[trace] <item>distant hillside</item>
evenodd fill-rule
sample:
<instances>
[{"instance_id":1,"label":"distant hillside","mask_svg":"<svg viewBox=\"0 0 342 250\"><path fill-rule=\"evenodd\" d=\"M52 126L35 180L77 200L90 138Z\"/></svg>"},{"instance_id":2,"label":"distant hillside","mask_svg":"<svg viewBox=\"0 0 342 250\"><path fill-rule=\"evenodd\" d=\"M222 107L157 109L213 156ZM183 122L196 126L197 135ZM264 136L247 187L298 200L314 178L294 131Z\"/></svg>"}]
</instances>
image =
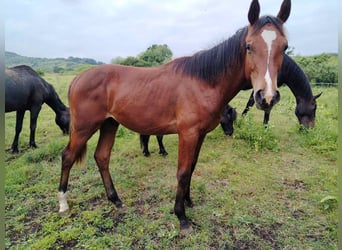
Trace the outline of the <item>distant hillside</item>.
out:
<instances>
[{"instance_id":1,"label":"distant hillside","mask_svg":"<svg viewBox=\"0 0 342 250\"><path fill-rule=\"evenodd\" d=\"M35 69L39 69L43 71L50 72L60 73L61 72L72 71L79 68L83 66L96 65L104 64L101 62L95 61L94 59L86 58L69 57L67 58L44 58L28 57L19 55L15 53L5 51L5 63L6 67L11 67L24 64L30 66Z\"/></svg>"}]
</instances>

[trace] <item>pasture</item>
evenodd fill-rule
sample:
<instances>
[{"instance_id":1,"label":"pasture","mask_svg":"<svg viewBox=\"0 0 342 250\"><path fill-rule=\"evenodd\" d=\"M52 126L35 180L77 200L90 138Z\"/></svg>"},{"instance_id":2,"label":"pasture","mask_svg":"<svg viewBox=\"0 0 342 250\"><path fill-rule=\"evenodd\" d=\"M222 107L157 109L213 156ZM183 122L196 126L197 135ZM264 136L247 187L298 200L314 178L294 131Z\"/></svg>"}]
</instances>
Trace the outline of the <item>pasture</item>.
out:
<instances>
[{"instance_id":1,"label":"pasture","mask_svg":"<svg viewBox=\"0 0 342 250\"><path fill-rule=\"evenodd\" d=\"M250 91L241 91L230 104L237 109L238 114L233 137L226 137L219 126L206 136L193 177L191 189L194 207L186 211L194 226L194 231L188 235L179 235L179 222L173 212L176 186L177 154L177 135L164 136L164 143L169 155L165 157L159 155L155 135L150 138L151 158L143 157L139 142L139 135L120 126L112 153L110 170L118 192L126 207L119 210L107 200L101 178L93 158L94 148L97 141L97 134L89 141L86 165L73 167L70 173L68 198L71 211L68 217L59 216L57 194L61 168L61 153L69 138L63 135L54 121L54 112L45 104L38 118L36 138L37 149L28 149L29 131L29 112L25 117L19 144L20 153L16 155L9 153L14 134L15 113L5 113L5 168L6 172L5 191L5 243L7 249L239 249L337 249L337 130L338 116L337 87L313 87L313 94L324 93L317 101L316 127L311 130L300 130L294 111L295 100L288 87L280 87L281 100L272 110L268 128L262 125L263 113L253 107L245 118L240 115L250 95ZM44 78L53 85L63 101L67 106L67 88L74 75L45 74Z\"/></svg>"}]
</instances>

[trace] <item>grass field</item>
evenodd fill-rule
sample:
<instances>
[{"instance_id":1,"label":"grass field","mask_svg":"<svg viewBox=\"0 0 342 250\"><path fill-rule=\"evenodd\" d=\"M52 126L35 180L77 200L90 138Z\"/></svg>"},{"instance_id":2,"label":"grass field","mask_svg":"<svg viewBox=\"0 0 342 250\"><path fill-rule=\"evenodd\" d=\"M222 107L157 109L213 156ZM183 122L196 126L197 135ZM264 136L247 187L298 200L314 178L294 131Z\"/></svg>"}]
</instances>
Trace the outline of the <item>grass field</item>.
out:
<instances>
[{"instance_id":1,"label":"grass field","mask_svg":"<svg viewBox=\"0 0 342 250\"><path fill-rule=\"evenodd\" d=\"M246 117L238 116L233 137L225 137L220 127L209 133L203 145L192 183L192 195L195 207L186 211L194 226L194 231L187 236L179 235L178 220L172 211L176 192L177 135L164 136L164 143L169 155L165 157L159 156L156 139L151 137L150 142L151 158L146 158L142 155L137 134L121 127L112 153L111 172L119 194L126 205L125 209L116 209L106 198L104 188L93 157L97 134L89 141L86 166L73 168L70 175L68 198L71 211L68 217L60 217L58 213L57 189L59 184L61 161L61 152L68 140L54 122L54 113L45 104L39 117L36 138L38 149L28 149L29 129L29 114L26 115L19 145L20 154L14 155L9 151L14 135L15 113L6 113L5 130L5 167L6 171L5 194L6 249L337 249L337 88L313 87L314 94L324 92L318 100L316 128L308 131L301 131L294 113L295 99L287 87L281 87L281 102L275 106L271 114L269 127L265 129L262 124L263 113L253 107ZM49 75L43 77L54 85L61 98L66 103L67 87L73 75ZM249 90L240 93L231 103L241 113L250 94Z\"/></svg>"}]
</instances>

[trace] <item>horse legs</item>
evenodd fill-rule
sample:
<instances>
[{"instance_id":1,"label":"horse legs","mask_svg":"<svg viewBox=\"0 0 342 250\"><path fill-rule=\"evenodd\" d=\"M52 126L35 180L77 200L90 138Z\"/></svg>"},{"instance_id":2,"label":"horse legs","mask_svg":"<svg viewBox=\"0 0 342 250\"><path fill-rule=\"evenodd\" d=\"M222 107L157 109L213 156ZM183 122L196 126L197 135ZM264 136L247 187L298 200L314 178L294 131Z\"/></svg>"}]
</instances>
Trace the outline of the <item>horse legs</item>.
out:
<instances>
[{"instance_id":1,"label":"horse legs","mask_svg":"<svg viewBox=\"0 0 342 250\"><path fill-rule=\"evenodd\" d=\"M86 144L89 138L95 133L96 129L90 127L85 130L80 131L76 130L72 131L70 135L70 139L68 144L65 148L62 153L62 166L58 196L60 209L59 208L59 213L62 214L66 213L70 210L66 199L66 195L70 171L73 165L76 161L79 162L83 161L85 156L87 147Z\"/></svg>"},{"instance_id":2,"label":"horse legs","mask_svg":"<svg viewBox=\"0 0 342 250\"><path fill-rule=\"evenodd\" d=\"M34 106L30 111L30 140L29 145L34 148L37 148L37 146L35 142L35 134L37 122L38 115L41 109L41 105L37 105L39 106Z\"/></svg>"},{"instance_id":3,"label":"horse legs","mask_svg":"<svg viewBox=\"0 0 342 250\"><path fill-rule=\"evenodd\" d=\"M150 135L144 135L140 134L140 142L141 146L143 149L143 154L145 157L149 157L150 155L150 153L148 149L148 146Z\"/></svg>"},{"instance_id":4,"label":"horse legs","mask_svg":"<svg viewBox=\"0 0 342 250\"><path fill-rule=\"evenodd\" d=\"M177 176L178 184L175 204L174 209L175 213L178 218L180 222L180 226L181 232L191 231L192 229L191 225L185 213L185 201L191 202L190 197L190 189L191 177L194 170L202 143L204 139L205 135L200 136L196 134L186 135L179 135L178 163L178 167Z\"/></svg>"},{"instance_id":5,"label":"horse legs","mask_svg":"<svg viewBox=\"0 0 342 250\"><path fill-rule=\"evenodd\" d=\"M25 112L25 110L23 111L17 111L16 114L16 121L15 136L11 147L12 149L12 153L19 153L18 146L19 136L21 132L22 128L23 120Z\"/></svg>"},{"instance_id":6,"label":"horse legs","mask_svg":"<svg viewBox=\"0 0 342 250\"><path fill-rule=\"evenodd\" d=\"M254 91L252 91L252 92L249 99L243 112L242 111L242 115L246 115L249 110L249 108L253 106L255 102L254 99Z\"/></svg>"},{"instance_id":7,"label":"horse legs","mask_svg":"<svg viewBox=\"0 0 342 250\"><path fill-rule=\"evenodd\" d=\"M205 135L199 138L198 143L196 148L194 160L191 166L191 176L195 169L195 167L197 163L198 158L201 147L205 137ZM185 205L188 207L193 207L193 203L190 196L191 180L191 178L190 178L187 191L186 190L185 197Z\"/></svg>"},{"instance_id":8,"label":"horse legs","mask_svg":"<svg viewBox=\"0 0 342 250\"><path fill-rule=\"evenodd\" d=\"M267 126L268 124L269 119L270 115L270 111L265 111L264 114L264 118L263 122L264 126Z\"/></svg>"},{"instance_id":9,"label":"horse legs","mask_svg":"<svg viewBox=\"0 0 342 250\"><path fill-rule=\"evenodd\" d=\"M66 193L68 188L68 184L69 176L71 168L76 161L81 161L84 159L87 149L87 144L86 144L88 140L92 134L85 136L83 136L75 131L75 132L70 135L70 140L68 144L64 149L62 155L62 171L58 190L59 210L59 214L63 214L69 211L69 207L66 198Z\"/></svg>"},{"instance_id":10,"label":"horse legs","mask_svg":"<svg viewBox=\"0 0 342 250\"><path fill-rule=\"evenodd\" d=\"M162 141L163 139L163 135L157 135L157 137L156 135L159 147L159 155L160 153L163 157L164 156L168 155L167 151L165 149Z\"/></svg>"},{"instance_id":11,"label":"horse legs","mask_svg":"<svg viewBox=\"0 0 342 250\"><path fill-rule=\"evenodd\" d=\"M115 136L117 130L119 125L114 119L109 118L103 122L100 129L100 134L97 146L94 157L98 166L105 188L108 199L116 205L116 207L122 207L122 202L118 196L114 186L112 180L109 170L109 165L111 150L114 144Z\"/></svg>"}]
</instances>

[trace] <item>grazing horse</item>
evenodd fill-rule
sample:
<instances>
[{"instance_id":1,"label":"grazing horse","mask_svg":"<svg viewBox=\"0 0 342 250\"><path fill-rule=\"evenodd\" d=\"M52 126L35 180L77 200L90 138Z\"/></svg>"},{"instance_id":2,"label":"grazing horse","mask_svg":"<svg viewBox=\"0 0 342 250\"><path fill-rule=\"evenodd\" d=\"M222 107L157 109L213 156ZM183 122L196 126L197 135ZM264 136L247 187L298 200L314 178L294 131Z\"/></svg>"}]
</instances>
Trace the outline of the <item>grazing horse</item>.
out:
<instances>
[{"instance_id":1,"label":"grazing horse","mask_svg":"<svg viewBox=\"0 0 342 250\"><path fill-rule=\"evenodd\" d=\"M178 134L178 153L177 188L174 211L179 220L181 233L191 232L192 228L191 224L185 213L185 205L192 206L190 195L191 177L196 165L202 144L207 133L214 129L218 124L225 105L243 88L241 79L250 78L253 86L256 106L263 110L269 110L278 102L280 97L277 87L277 74L282 63L284 52L287 46L287 40L282 25L290 15L291 0L284 0L277 16L263 16L259 18L260 6L257 0L252 0L248 14L249 25L239 30L225 41L208 50L199 52L191 56L175 59L161 66L148 68L117 65L101 65L85 71L72 80L69 90L69 100L71 119L69 141L62 154L62 168L58 196L61 215L69 210L66 195L70 170L74 163L84 160L87 147L87 142L96 131L100 130L98 141L94 156L105 187L107 198L120 208L122 203L113 184L109 169L110 156L119 124L140 134L155 135Z\"/></svg>"},{"instance_id":2,"label":"grazing horse","mask_svg":"<svg viewBox=\"0 0 342 250\"><path fill-rule=\"evenodd\" d=\"M9 68L5 68L5 112L11 112L16 111L16 121L15 136L11 148L13 153L19 153L18 146L19 135L22 129L23 120L26 110L30 110L30 134L29 145L34 148L38 147L35 142L35 132L37 124L37 119L43 103L45 103L52 108L56 115L55 121L62 131L65 134L69 132L69 123L70 119L69 110L62 102L51 84L50 84L40 77L38 73L28 66L24 65Z\"/></svg>"},{"instance_id":3,"label":"grazing horse","mask_svg":"<svg viewBox=\"0 0 342 250\"><path fill-rule=\"evenodd\" d=\"M230 136L233 134L234 130L233 123L236 119L237 118L237 114L236 109L227 104L221 116L221 119L220 124L225 134ZM143 149L143 155L147 157L151 156L149 151L148 146L150 135L140 135L140 142L141 146ZM157 135L156 137L158 142L159 148L159 153L163 156L169 155L168 154L163 144L163 136L161 135Z\"/></svg>"},{"instance_id":4,"label":"grazing horse","mask_svg":"<svg viewBox=\"0 0 342 250\"><path fill-rule=\"evenodd\" d=\"M315 100L323 93L313 96L309 80L308 79L303 71L293 59L286 54L284 57L282 66L278 76L278 87L285 83L290 89L296 98L296 106L295 113L297 117L300 124L307 128L313 128L315 124L315 118L317 105ZM250 107L254 105L253 91L242 114L244 115L248 112ZM264 111L264 119L263 123L267 126L269 119L270 111Z\"/></svg>"}]
</instances>

